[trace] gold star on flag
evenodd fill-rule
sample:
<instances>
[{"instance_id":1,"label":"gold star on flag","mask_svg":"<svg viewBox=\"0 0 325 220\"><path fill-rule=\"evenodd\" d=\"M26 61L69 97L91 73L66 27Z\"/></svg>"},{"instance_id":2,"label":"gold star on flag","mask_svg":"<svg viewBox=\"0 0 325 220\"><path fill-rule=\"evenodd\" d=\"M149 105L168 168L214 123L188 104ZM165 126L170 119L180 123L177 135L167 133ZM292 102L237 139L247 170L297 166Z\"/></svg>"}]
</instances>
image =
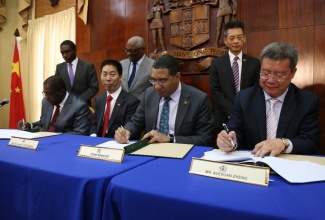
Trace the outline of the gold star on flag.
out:
<instances>
[{"instance_id":1,"label":"gold star on flag","mask_svg":"<svg viewBox=\"0 0 325 220\"><path fill-rule=\"evenodd\" d=\"M18 87L16 87L15 90L16 93L20 93L20 90L22 90Z\"/></svg>"},{"instance_id":2,"label":"gold star on flag","mask_svg":"<svg viewBox=\"0 0 325 220\"><path fill-rule=\"evenodd\" d=\"M20 77L19 65L19 61L17 61L17 62L12 64L12 73L15 73Z\"/></svg>"}]
</instances>

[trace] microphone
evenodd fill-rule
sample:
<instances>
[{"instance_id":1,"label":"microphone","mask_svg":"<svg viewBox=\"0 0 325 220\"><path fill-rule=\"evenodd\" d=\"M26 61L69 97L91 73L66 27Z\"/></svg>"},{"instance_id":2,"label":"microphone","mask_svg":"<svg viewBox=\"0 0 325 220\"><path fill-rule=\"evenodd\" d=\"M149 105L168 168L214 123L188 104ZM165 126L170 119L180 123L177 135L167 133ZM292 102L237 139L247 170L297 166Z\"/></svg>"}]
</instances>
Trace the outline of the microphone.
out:
<instances>
[{"instance_id":1,"label":"microphone","mask_svg":"<svg viewBox=\"0 0 325 220\"><path fill-rule=\"evenodd\" d=\"M5 98L4 100L0 102L0 107L2 107L4 105L9 103L9 99Z\"/></svg>"}]
</instances>

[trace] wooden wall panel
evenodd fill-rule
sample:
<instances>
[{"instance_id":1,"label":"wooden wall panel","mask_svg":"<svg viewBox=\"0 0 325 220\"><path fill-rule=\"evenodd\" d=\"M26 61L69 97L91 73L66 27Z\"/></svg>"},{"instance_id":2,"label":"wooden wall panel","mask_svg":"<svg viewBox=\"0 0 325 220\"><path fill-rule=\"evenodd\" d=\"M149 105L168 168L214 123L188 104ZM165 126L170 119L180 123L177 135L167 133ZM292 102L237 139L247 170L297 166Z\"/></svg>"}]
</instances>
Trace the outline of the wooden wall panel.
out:
<instances>
[{"instance_id":1,"label":"wooden wall panel","mask_svg":"<svg viewBox=\"0 0 325 220\"><path fill-rule=\"evenodd\" d=\"M279 24L279 15L278 17L279 12L278 10L279 4L278 0L247 0L242 2L244 3L242 4L247 4L247 13L248 17L246 23L248 32L253 32L267 30L273 30L278 28Z\"/></svg>"},{"instance_id":2,"label":"wooden wall panel","mask_svg":"<svg viewBox=\"0 0 325 220\"><path fill-rule=\"evenodd\" d=\"M257 58L259 58L261 53L261 50L267 45L273 42L279 41L279 31L277 30L271 30L273 31L255 32L247 33L246 42L247 49L246 53Z\"/></svg>"},{"instance_id":3,"label":"wooden wall panel","mask_svg":"<svg viewBox=\"0 0 325 220\"><path fill-rule=\"evenodd\" d=\"M75 7L76 5L76 0L60 0L58 5L54 7L51 6L51 2L48 0L35 0L35 18L39 18L44 16L47 15L56 13L67 9L71 7Z\"/></svg>"},{"instance_id":4,"label":"wooden wall panel","mask_svg":"<svg viewBox=\"0 0 325 220\"><path fill-rule=\"evenodd\" d=\"M315 0L315 6L314 10L315 14L315 25L324 24L325 24L325 0Z\"/></svg>"},{"instance_id":5,"label":"wooden wall panel","mask_svg":"<svg viewBox=\"0 0 325 220\"><path fill-rule=\"evenodd\" d=\"M319 26L315 26L315 39L314 54L315 52L314 58L315 56L314 65L314 77L315 93L319 95L320 99L321 108L325 108L325 69L324 65L325 57L325 41L324 37L325 29L325 25L321 25ZM325 132L325 127L323 131Z\"/></svg>"},{"instance_id":6,"label":"wooden wall panel","mask_svg":"<svg viewBox=\"0 0 325 220\"><path fill-rule=\"evenodd\" d=\"M284 42L288 42L292 44L297 48L299 57L298 58L297 71L293 81L297 86L301 88L308 87L313 85L313 79L314 73L313 73L314 51L313 53L314 45L314 27L301 27L303 28L298 28L286 29L280 30L279 35L279 41Z\"/></svg>"},{"instance_id":7,"label":"wooden wall panel","mask_svg":"<svg viewBox=\"0 0 325 220\"><path fill-rule=\"evenodd\" d=\"M314 21L314 0L279 0L279 28L297 27L302 26L308 26L313 25Z\"/></svg>"}]
</instances>

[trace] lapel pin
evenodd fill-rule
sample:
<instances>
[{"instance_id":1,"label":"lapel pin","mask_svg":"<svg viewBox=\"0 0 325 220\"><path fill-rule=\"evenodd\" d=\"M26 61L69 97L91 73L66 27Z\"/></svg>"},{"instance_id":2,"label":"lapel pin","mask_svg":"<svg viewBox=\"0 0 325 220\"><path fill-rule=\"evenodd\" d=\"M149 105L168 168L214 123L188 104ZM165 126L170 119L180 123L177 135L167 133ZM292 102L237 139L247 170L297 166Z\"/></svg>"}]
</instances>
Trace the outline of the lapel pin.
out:
<instances>
[{"instance_id":1,"label":"lapel pin","mask_svg":"<svg viewBox=\"0 0 325 220\"><path fill-rule=\"evenodd\" d=\"M186 105L189 103L187 101L183 101L183 104Z\"/></svg>"}]
</instances>

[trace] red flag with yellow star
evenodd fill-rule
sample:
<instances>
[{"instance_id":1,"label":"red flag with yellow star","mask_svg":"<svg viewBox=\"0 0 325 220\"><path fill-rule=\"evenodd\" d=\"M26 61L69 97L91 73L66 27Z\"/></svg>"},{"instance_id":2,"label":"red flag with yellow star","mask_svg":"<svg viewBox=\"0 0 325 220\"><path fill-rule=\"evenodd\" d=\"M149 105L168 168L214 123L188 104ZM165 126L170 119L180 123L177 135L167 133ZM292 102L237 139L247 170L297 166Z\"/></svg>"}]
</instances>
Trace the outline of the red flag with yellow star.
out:
<instances>
[{"instance_id":1,"label":"red flag with yellow star","mask_svg":"<svg viewBox=\"0 0 325 220\"><path fill-rule=\"evenodd\" d=\"M20 68L20 62L18 49L17 45L17 41L15 39L15 44L13 60L12 69L11 80L11 84L10 105L10 113L9 124L9 128L17 128L17 123L22 119L26 120L25 108L24 104L23 95L22 84Z\"/></svg>"}]
</instances>

